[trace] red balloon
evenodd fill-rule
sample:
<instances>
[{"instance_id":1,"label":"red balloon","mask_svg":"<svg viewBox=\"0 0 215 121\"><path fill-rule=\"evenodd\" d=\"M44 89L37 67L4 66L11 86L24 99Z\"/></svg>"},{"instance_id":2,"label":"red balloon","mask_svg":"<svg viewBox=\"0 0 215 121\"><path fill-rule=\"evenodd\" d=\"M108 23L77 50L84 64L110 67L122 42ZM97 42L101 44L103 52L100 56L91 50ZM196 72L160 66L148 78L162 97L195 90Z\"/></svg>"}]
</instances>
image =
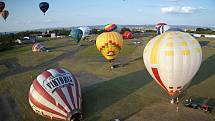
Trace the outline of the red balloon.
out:
<instances>
[{"instance_id":1,"label":"red balloon","mask_svg":"<svg viewBox=\"0 0 215 121\"><path fill-rule=\"evenodd\" d=\"M122 34L124 40L125 39L133 39L133 34L131 32L127 31L126 31Z\"/></svg>"},{"instance_id":2,"label":"red balloon","mask_svg":"<svg viewBox=\"0 0 215 121\"><path fill-rule=\"evenodd\" d=\"M2 12L2 17L4 18L5 22L6 20L9 15L9 11L5 10Z\"/></svg>"}]
</instances>

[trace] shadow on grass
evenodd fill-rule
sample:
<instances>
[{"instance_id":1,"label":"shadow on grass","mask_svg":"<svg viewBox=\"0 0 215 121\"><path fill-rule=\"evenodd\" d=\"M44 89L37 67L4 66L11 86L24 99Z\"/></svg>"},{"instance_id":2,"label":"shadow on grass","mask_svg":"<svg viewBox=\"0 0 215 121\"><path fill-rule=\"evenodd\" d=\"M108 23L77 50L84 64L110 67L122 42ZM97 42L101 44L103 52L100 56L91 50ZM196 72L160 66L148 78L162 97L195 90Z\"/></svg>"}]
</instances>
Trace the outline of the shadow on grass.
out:
<instances>
[{"instance_id":1,"label":"shadow on grass","mask_svg":"<svg viewBox=\"0 0 215 121\"><path fill-rule=\"evenodd\" d=\"M142 59L142 57L137 57L137 58L130 60L122 64L122 66L126 66L133 62L137 61Z\"/></svg>"},{"instance_id":2,"label":"shadow on grass","mask_svg":"<svg viewBox=\"0 0 215 121\"><path fill-rule=\"evenodd\" d=\"M0 97L0 108L1 106L0 115L0 121L8 121L12 120L10 121L15 120L13 121L18 120L21 118L21 114L17 104L16 103L12 96L9 92L10 91L5 91Z\"/></svg>"},{"instance_id":3,"label":"shadow on grass","mask_svg":"<svg viewBox=\"0 0 215 121\"><path fill-rule=\"evenodd\" d=\"M194 103L201 105L206 104L208 104L212 109L212 114L214 114L215 112L214 110L215 106L215 99L214 98L204 97L191 97Z\"/></svg>"},{"instance_id":4,"label":"shadow on grass","mask_svg":"<svg viewBox=\"0 0 215 121\"><path fill-rule=\"evenodd\" d=\"M53 50L65 47L71 46L72 45L67 45L63 44L65 45L59 45L54 47L50 47L46 49L48 50Z\"/></svg>"},{"instance_id":5,"label":"shadow on grass","mask_svg":"<svg viewBox=\"0 0 215 121\"><path fill-rule=\"evenodd\" d=\"M100 84L94 85L93 88L91 87L87 87L92 89L89 89L85 88L85 90L89 90L83 94L83 112L85 116L93 118L95 117L90 117L94 114L96 115L104 109L120 100L125 97L134 92L140 88L148 84L152 79L146 70L142 70L140 71L134 72L124 76L118 77L102 83Z\"/></svg>"},{"instance_id":6,"label":"shadow on grass","mask_svg":"<svg viewBox=\"0 0 215 121\"><path fill-rule=\"evenodd\" d=\"M198 72L194 78L191 84L191 86L198 84L205 80L211 76L215 74L215 55L213 55L209 57L202 63L200 68Z\"/></svg>"},{"instance_id":7,"label":"shadow on grass","mask_svg":"<svg viewBox=\"0 0 215 121\"><path fill-rule=\"evenodd\" d=\"M199 43L203 48L203 46L207 46L209 43L209 41L199 41Z\"/></svg>"}]
</instances>

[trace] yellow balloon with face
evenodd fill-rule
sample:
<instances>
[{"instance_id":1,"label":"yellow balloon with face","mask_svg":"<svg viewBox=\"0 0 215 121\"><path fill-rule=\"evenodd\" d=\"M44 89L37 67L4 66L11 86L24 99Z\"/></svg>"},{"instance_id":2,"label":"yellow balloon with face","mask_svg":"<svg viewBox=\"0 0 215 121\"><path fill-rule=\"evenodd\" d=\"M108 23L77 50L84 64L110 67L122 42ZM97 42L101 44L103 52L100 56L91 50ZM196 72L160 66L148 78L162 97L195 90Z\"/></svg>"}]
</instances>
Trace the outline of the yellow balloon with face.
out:
<instances>
[{"instance_id":1,"label":"yellow balloon with face","mask_svg":"<svg viewBox=\"0 0 215 121\"><path fill-rule=\"evenodd\" d=\"M107 60L111 61L115 59L121 49L123 45L123 39L121 35L119 33L115 32L105 32L101 34L97 37L96 42L96 44L97 48Z\"/></svg>"}]
</instances>

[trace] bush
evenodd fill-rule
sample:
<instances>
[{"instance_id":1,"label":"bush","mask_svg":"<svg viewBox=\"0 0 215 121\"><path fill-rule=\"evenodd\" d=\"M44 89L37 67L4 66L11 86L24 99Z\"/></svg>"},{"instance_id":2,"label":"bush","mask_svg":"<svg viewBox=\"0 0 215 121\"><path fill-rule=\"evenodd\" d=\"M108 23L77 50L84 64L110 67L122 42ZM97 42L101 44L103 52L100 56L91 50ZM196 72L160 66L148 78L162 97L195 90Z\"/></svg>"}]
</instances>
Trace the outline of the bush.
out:
<instances>
[{"instance_id":1,"label":"bush","mask_svg":"<svg viewBox=\"0 0 215 121\"><path fill-rule=\"evenodd\" d=\"M102 30L98 29L94 29L96 28L92 29L91 29L89 33L90 34L100 34L104 32L103 28Z\"/></svg>"},{"instance_id":2,"label":"bush","mask_svg":"<svg viewBox=\"0 0 215 121\"><path fill-rule=\"evenodd\" d=\"M14 42L16 38L15 34L6 34L4 35L0 35L0 51L2 51L11 47L15 44Z\"/></svg>"},{"instance_id":3,"label":"bush","mask_svg":"<svg viewBox=\"0 0 215 121\"><path fill-rule=\"evenodd\" d=\"M132 32L131 31L129 28L125 28L125 27L121 29L120 33L122 34L126 31Z\"/></svg>"}]
</instances>

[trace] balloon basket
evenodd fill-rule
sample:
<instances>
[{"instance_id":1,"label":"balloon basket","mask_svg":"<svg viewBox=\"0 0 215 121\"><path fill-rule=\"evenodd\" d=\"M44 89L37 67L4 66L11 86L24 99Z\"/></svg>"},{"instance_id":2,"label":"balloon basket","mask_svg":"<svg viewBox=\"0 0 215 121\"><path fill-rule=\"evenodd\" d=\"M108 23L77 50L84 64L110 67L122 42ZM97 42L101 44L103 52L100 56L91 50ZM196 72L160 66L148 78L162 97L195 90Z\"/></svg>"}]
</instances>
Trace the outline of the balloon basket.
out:
<instances>
[{"instance_id":1,"label":"balloon basket","mask_svg":"<svg viewBox=\"0 0 215 121\"><path fill-rule=\"evenodd\" d=\"M81 121L82 115L80 111L78 110L76 110L71 113L69 113L66 119L66 121Z\"/></svg>"}]
</instances>

